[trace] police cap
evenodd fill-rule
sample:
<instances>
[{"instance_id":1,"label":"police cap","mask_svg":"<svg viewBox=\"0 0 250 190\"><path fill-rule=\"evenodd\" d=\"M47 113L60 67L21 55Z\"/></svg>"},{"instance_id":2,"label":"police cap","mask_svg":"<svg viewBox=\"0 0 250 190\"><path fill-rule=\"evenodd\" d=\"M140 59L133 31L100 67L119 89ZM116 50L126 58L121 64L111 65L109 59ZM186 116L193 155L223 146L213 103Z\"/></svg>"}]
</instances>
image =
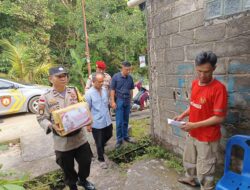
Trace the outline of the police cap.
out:
<instances>
[{"instance_id":1,"label":"police cap","mask_svg":"<svg viewBox=\"0 0 250 190\"><path fill-rule=\"evenodd\" d=\"M68 71L64 68L61 66L59 67L53 67L49 69L49 74L50 76L55 75L57 75L64 74L64 73L68 74Z\"/></svg>"}]
</instances>

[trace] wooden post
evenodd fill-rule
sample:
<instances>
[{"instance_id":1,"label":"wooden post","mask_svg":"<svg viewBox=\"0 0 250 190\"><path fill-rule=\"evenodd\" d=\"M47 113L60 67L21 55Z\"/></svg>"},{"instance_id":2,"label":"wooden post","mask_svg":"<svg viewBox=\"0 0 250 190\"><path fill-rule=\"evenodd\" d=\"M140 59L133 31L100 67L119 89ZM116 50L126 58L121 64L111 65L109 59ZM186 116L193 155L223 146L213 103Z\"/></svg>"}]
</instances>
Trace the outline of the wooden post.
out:
<instances>
[{"instance_id":1,"label":"wooden post","mask_svg":"<svg viewBox=\"0 0 250 190\"><path fill-rule=\"evenodd\" d=\"M92 75L91 74L90 58L90 54L89 50L88 39L87 26L86 21L85 6L85 0L82 0L82 10L83 18L83 22L85 37L85 53L87 61L88 76Z\"/></svg>"}]
</instances>

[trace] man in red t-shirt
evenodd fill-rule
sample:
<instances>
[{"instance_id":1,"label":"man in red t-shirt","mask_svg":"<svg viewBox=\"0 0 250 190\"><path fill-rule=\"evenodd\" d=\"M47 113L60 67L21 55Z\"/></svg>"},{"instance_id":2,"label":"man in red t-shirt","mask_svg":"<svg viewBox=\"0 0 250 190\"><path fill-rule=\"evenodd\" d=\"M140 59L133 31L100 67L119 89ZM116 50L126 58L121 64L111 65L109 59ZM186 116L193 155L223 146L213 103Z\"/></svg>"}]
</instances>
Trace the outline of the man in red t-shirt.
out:
<instances>
[{"instance_id":1,"label":"man in red t-shirt","mask_svg":"<svg viewBox=\"0 0 250 190\"><path fill-rule=\"evenodd\" d=\"M227 92L225 86L217 80L213 78L213 73L216 68L217 56L211 52L201 52L196 58L195 63L195 67L197 74L197 79L193 81L192 86L190 104L189 108L180 115L175 118L175 120L180 121L189 115L189 122L186 123L180 128L188 133L185 145L183 160L183 164L186 170L186 176L177 181L193 186L200 185L202 190L210 190L214 189L214 177L216 161L216 155L218 151L219 143L221 136L220 125L223 121L226 115L227 105Z\"/></svg>"}]
</instances>

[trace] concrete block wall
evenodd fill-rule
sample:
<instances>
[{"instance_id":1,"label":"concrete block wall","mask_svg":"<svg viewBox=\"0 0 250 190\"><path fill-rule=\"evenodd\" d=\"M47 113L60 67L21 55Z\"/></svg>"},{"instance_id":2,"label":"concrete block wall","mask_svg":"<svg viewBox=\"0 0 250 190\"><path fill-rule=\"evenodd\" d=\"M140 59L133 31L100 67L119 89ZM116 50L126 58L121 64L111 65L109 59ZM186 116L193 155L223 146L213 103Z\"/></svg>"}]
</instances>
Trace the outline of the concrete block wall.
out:
<instances>
[{"instance_id":1,"label":"concrete block wall","mask_svg":"<svg viewBox=\"0 0 250 190\"><path fill-rule=\"evenodd\" d=\"M227 88L229 99L229 107L227 120L222 128L223 135L222 144L225 144L226 140L234 134L246 134L250 135L250 12L247 11L221 18L206 20L204 15L205 13L205 0L147 0L147 19L148 42L150 73L151 102L152 108L151 112L152 118L152 134L160 141L171 148L177 153L182 153L184 143L185 133L178 129L174 129L167 125L167 118L172 118L186 109L189 105L189 99L191 83L195 77L194 64L195 57L199 52L211 50L218 55L218 64L215 72L216 78L223 82Z\"/></svg>"}]
</instances>

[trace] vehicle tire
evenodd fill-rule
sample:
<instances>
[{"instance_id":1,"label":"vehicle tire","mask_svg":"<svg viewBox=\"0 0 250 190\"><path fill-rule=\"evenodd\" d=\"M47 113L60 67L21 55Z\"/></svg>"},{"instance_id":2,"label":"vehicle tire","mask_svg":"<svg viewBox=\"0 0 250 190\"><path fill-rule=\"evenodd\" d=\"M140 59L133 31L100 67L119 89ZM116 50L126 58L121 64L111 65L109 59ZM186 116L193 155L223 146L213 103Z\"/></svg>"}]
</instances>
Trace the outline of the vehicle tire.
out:
<instances>
[{"instance_id":1,"label":"vehicle tire","mask_svg":"<svg viewBox=\"0 0 250 190\"><path fill-rule=\"evenodd\" d=\"M30 99L28 104L28 108L30 112L36 114L38 112L38 108L39 96L36 96Z\"/></svg>"}]
</instances>

